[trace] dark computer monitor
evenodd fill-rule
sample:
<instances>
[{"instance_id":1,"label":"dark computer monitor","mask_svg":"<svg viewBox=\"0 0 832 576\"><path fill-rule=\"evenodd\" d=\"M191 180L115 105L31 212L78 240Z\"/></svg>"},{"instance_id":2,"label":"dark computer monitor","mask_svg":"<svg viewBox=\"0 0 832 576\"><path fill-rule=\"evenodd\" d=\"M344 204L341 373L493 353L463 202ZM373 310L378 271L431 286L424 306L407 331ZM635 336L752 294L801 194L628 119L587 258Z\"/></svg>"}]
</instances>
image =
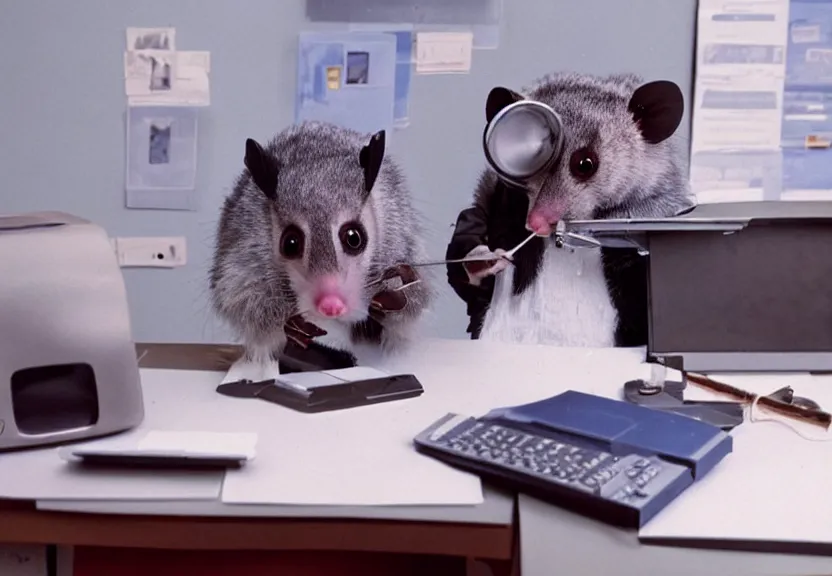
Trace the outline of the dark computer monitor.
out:
<instances>
[{"instance_id":1,"label":"dark computer monitor","mask_svg":"<svg viewBox=\"0 0 832 576\"><path fill-rule=\"evenodd\" d=\"M701 205L681 218L713 218L750 217L747 226L735 232L711 231L653 231L647 234L649 254L649 355L681 357L686 371L832 371L832 202L750 202L743 203Z\"/></svg>"}]
</instances>

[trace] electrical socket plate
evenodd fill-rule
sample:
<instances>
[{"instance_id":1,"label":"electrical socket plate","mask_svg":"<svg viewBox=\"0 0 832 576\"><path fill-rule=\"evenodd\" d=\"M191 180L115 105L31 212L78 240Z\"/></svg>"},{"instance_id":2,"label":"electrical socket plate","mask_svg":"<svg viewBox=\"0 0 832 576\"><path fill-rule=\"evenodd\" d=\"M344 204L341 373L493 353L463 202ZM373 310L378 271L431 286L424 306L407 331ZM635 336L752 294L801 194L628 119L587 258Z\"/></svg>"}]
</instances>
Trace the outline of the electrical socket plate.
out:
<instances>
[{"instance_id":1,"label":"electrical socket plate","mask_svg":"<svg viewBox=\"0 0 832 576\"><path fill-rule=\"evenodd\" d=\"M171 268L184 266L187 262L186 239L182 237L120 237L111 239L120 267L129 267Z\"/></svg>"}]
</instances>

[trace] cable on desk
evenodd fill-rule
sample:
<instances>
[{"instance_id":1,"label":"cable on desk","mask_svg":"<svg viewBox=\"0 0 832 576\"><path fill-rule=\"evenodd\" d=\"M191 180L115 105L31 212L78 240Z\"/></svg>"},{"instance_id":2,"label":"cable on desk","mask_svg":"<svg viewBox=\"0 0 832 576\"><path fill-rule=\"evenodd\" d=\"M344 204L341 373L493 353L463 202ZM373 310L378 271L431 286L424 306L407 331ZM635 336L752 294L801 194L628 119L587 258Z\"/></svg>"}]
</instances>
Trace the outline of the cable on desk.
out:
<instances>
[{"instance_id":1,"label":"cable on desk","mask_svg":"<svg viewBox=\"0 0 832 576\"><path fill-rule=\"evenodd\" d=\"M813 437L807 435L789 422L772 417L765 417L755 416L755 411L758 415L762 410L757 405L762 396L754 394L748 410L748 418L751 423L768 422L773 422L785 426L805 440L815 442L827 442L832 441L832 437Z\"/></svg>"}]
</instances>

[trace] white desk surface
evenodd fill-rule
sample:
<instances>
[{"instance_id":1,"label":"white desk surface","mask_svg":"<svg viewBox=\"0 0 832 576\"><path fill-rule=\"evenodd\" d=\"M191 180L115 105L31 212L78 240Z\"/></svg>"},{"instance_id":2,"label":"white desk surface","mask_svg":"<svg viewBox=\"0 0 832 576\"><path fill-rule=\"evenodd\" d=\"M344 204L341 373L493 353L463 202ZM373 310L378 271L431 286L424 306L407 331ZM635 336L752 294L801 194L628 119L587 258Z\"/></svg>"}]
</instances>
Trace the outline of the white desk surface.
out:
<instances>
[{"instance_id":1,"label":"white desk surface","mask_svg":"<svg viewBox=\"0 0 832 576\"><path fill-rule=\"evenodd\" d=\"M736 548L777 546L782 550L821 549L832 555L832 501L827 494L832 478L832 433L797 421L775 416L775 421L747 421L733 431L733 452L701 481L694 484L641 529L639 534L643 542L733 542ZM832 409L832 376L805 374L725 374L718 377L720 381L763 396L786 386L792 387L795 395L811 398L827 411ZM715 400L719 398L702 390L690 390L689 399ZM772 414L763 410L755 410L756 418L771 418Z\"/></svg>"},{"instance_id":2,"label":"white desk surface","mask_svg":"<svg viewBox=\"0 0 832 576\"><path fill-rule=\"evenodd\" d=\"M646 367L640 363L644 350L613 350L563 349L529 346L512 346L464 340L427 340L413 353L386 359L380 366L394 372L414 372L427 389L423 397L374 407L378 410L409 405L411 411L420 411L418 428L408 432L410 438L448 410L475 415L484 413L496 406L524 403L552 395L569 388L577 387L600 393L620 388L623 380L645 375ZM120 495L103 476L97 483L66 475L70 472L62 463L53 459L46 463L46 456L30 457L21 453L13 465L0 462L0 497L17 490L17 497L38 500L39 508L120 513L139 512L223 515L363 517L423 520L472 521L487 523L509 523L513 506L510 496L488 490L486 502L473 506L361 506L343 507L272 504L223 505L216 502L220 478L205 479L206 493L196 496L186 490L187 484L159 490L164 478L156 478L156 486L123 486ZM147 398L148 418L142 428L171 428L170 422L177 422L176 428L186 429L208 412L219 421L218 404L230 401L248 410L284 415L286 409L264 402L224 398L212 391L222 375L218 373L199 373L173 370L153 370L154 390L161 389L171 396ZM246 416L238 413L236 418L224 418L214 430L235 431L246 422ZM63 476L63 482L44 491L40 477ZM197 395L205 405L196 410L189 403ZM259 444L256 462L267 459ZM166 387L155 386L162 376ZM295 417L317 418L313 416L291 414ZM106 490L103 496L95 493L96 489ZM205 381L206 374L217 381Z\"/></svg>"},{"instance_id":3,"label":"white desk surface","mask_svg":"<svg viewBox=\"0 0 832 576\"><path fill-rule=\"evenodd\" d=\"M531 346L506 346L485 342L432 340L424 342L416 353L392 359L379 366L390 370L415 372L426 388L424 397L404 402L430 402L430 396L442 400L424 414L425 425L447 411L479 415L494 407L536 400L572 388L611 397L619 396L624 381L648 375L649 369L638 362L643 350L620 350L561 349ZM817 566L832 574L832 558L696 550L639 544L635 533L615 529L521 497L521 529L524 535L523 557L530 567L524 574L534 574L536 557L562 550L550 543L564 541L563 551L586 545L588 551L612 547L612 554L623 555L616 572L645 569L644 558L664 562L665 572L676 570L668 563L679 562L690 570L688 558L713 558L716 566L735 558L723 566L731 575L765 559L770 572L750 570L757 574L787 574L793 566L808 566L801 573L811 573ZM186 499L149 492L142 498L108 495L105 501L93 501L101 496L76 493L38 501L39 508L56 510L121 513L233 515L242 516L311 516L502 523L510 520L511 497L487 489L485 503L475 506L358 506L346 507L265 505L223 505L217 502L218 479L212 480L210 496ZM680 509L709 507L716 511L716 520L703 528L702 519L691 513L691 522L677 521L671 532L679 538L703 536L708 525L714 534L730 538L721 528L736 527L731 520L738 516L712 495L703 501L696 493L712 491L707 485L711 477L717 484L734 460L743 461L736 453L720 464L723 474L714 473L678 500L654 521L659 525L679 516ZM9 484L8 476L17 476L17 484L34 492L41 470L21 460L16 467L4 468L4 458L0 458L0 486ZM766 437L779 434L803 450L811 449L787 430L771 432L770 424L746 423L741 427L744 435ZM188 386L184 381L170 383L171 394L182 403ZM563 553L549 559L546 565L565 562L564 557L582 556ZM611 555L588 552L589 562L599 562ZM725 498L735 508L753 512L735 498ZM779 515L787 499L774 492ZM777 518L759 518L757 524L777 524ZM183 371L171 371L171 377L182 380ZM807 377L817 386L822 377ZM799 379L795 381L796 392L801 393ZM671 535L662 530L653 537ZM760 454L761 462L767 460L766 453ZM450 393L456 385L459 394ZM697 560L697 570L704 570Z\"/></svg>"},{"instance_id":4,"label":"white desk surface","mask_svg":"<svg viewBox=\"0 0 832 576\"><path fill-rule=\"evenodd\" d=\"M227 505L218 500L208 501L147 501L37 500L37 508L41 510L110 514L223 517L280 518L315 518L438 522L509 526L513 523L514 507L514 494L487 486L483 486L484 500L483 504L468 506L353 506Z\"/></svg>"},{"instance_id":5,"label":"white desk surface","mask_svg":"<svg viewBox=\"0 0 832 576\"><path fill-rule=\"evenodd\" d=\"M817 556L662 546L640 543L636 531L615 528L520 494L518 501L520 531L521 573L525 576L579 575L652 576L802 576L832 574L832 556ZM714 523L721 521L716 517Z\"/></svg>"}]
</instances>

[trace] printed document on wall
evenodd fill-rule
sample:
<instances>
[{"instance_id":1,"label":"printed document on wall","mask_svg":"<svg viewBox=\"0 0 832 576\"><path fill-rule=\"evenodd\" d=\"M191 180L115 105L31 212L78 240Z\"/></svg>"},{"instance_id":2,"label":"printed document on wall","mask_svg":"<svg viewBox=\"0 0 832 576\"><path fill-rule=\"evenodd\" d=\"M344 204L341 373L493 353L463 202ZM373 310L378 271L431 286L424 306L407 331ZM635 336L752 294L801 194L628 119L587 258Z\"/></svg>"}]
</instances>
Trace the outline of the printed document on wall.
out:
<instances>
[{"instance_id":1,"label":"printed document on wall","mask_svg":"<svg viewBox=\"0 0 832 576\"><path fill-rule=\"evenodd\" d=\"M808 199L832 198L832 155L829 143L832 138L832 0L701 0L699 8L697 54L691 154L691 183L699 202Z\"/></svg>"},{"instance_id":2,"label":"printed document on wall","mask_svg":"<svg viewBox=\"0 0 832 576\"><path fill-rule=\"evenodd\" d=\"M206 51L182 51L178 52L161 50L136 50L124 52L125 89L130 106L160 105L210 106L210 53Z\"/></svg>"},{"instance_id":3,"label":"printed document on wall","mask_svg":"<svg viewBox=\"0 0 832 576\"><path fill-rule=\"evenodd\" d=\"M206 51L177 51L175 43L175 28L135 28L131 27L126 30L126 50L124 54L124 68L125 90L130 106L206 106L210 105L210 53Z\"/></svg>"}]
</instances>

